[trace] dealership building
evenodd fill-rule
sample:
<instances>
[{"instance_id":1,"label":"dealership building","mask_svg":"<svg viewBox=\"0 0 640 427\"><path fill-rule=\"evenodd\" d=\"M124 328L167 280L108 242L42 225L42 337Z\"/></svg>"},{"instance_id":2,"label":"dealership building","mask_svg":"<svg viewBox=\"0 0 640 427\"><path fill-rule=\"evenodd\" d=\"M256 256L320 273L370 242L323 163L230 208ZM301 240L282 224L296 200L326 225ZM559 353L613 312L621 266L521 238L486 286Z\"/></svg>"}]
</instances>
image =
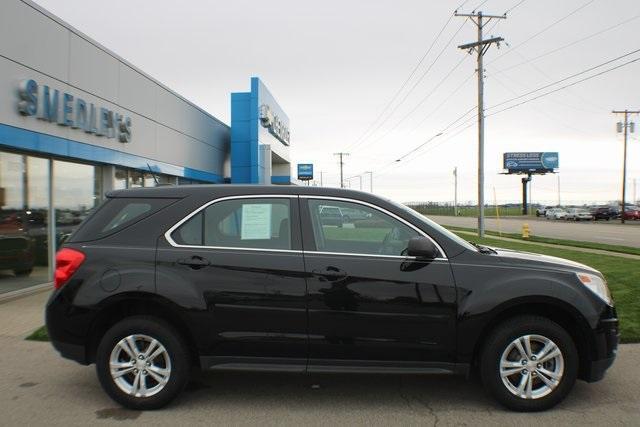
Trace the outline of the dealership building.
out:
<instances>
[{"instance_id":1,"label":"dealership building","mask_svg":"<svg viewBox=\"0 0 640 427\"><path fill-rule=\"evenodd\" d=\"M290 137L288 117L261 80L253 77L248 92L231 93L231 124L226 124L165 86L117 55L29 0L3 0L0 6L0 295L38 286L51 280L55 248L103 198L109 190L170 184L177 185L200 183L237 183L290 184L289 155Z\"/></svg>"}]
</instances>

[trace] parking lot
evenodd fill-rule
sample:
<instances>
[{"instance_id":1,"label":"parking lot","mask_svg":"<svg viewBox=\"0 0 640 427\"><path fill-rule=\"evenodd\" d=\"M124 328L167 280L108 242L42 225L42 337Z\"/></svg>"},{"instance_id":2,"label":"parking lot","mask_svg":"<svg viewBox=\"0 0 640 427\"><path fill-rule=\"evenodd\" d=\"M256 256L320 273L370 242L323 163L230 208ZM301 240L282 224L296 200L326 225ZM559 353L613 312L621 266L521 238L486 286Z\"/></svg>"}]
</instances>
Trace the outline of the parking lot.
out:
<instances>
[{"instance_id":1,"label":"parking lot","mask_svg":"<svg viewBox=\"0 0 640 427\"><path fill-rule=\"evenodd\" d=\"M499 231L507 233L520 233L524 223L529 224L532 235L552 238L585 241L607 244L640 247L640 221L628 221L623 225L616 221L587 221L579 222L560 220L548 220L544 218L526 217L509 217L499 218L486 218L486 230ZM473 217L463 217L428 215L429 218L444 226L453 226L473 228L477 228L477 219Z\"/></svg>"}]
</instances>

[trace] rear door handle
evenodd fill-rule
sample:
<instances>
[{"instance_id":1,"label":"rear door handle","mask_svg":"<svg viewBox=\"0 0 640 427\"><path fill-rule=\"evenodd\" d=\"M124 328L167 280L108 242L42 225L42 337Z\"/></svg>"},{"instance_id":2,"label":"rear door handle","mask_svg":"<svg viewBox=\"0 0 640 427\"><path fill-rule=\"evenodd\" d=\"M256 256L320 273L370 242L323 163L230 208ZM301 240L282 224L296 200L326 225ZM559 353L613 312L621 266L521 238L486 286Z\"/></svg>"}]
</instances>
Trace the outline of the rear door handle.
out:
<instances>
[{"instance_id":1,"label":"rear door handle","mask_svg":"<svg viewBox=\"0 0 640 427\"><path fill-rule=\"evenodd\" d=\"M320 270L312 270L312 274L320 277L330 281L335 281L347 277L347 273L344 271L334 267L327 267L326 269Z\"/></svg>"},{"instance_id":2,"label":"rear door handle","mask_svg":"<svg viewBox=\"0 0 640 427\"><path fill-rule=\"evenodd\" d=\"M185 265L193 269L199 269L210 265L210 261L202 257L198 256L192 256L192 257L185 259L181 259L176 262L181 265Z\"/></svg>"}]
</instances>

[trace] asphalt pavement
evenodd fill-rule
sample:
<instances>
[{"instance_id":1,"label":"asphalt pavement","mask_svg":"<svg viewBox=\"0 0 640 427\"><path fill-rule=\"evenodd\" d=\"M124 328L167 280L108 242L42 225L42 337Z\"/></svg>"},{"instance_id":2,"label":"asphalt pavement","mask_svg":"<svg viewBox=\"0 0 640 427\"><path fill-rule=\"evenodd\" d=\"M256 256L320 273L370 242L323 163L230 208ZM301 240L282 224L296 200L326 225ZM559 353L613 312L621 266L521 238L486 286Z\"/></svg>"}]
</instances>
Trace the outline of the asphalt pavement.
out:
<instances>
[{"instance_id":1,"label":"asphalt pavement","mask_svg":"<svg viewBox=\"0 0 640 427\"><path fill-rule=\"evenodd\" d=\"M640 247L640 223L631 221L623 225L616 221L585 221L579 222L560 220L548 220L544 218L526 217L504 217L499 219L493 218L486 218L486 229L492 231L499 231L507 233L521 233L523 223L529 224L531 234L542 237L594 242L615 245L621 245L635 247ZM444 226L454 226L470 228L477 228L477 217L463 217L428 215L430 219Z\"/></svg>"},{"instance_id":2,"label":"asphalt pavement","mask_svg":"<svg viewBox=\"0 0 640 427\"><path fill-rule=\"evenodd\" d=\"M76 426L118 424L128 421L150 425L439 425L637 425L640 421L640 345L622 345L618 359L603 381L591 385L579 381L568 399L557 407L544 413L528 414L509 412L496 404L476 381L450 376L332 375L309 376L290 374L210 373L196 375L180 398L164 410L143 412L122 409L105 395L100 387L93 367L85 367L59 357L48 343L28 342L21 339L2 337L0 341L0 411L3 425L53 425Z\"/></svg>"}]
</instances>

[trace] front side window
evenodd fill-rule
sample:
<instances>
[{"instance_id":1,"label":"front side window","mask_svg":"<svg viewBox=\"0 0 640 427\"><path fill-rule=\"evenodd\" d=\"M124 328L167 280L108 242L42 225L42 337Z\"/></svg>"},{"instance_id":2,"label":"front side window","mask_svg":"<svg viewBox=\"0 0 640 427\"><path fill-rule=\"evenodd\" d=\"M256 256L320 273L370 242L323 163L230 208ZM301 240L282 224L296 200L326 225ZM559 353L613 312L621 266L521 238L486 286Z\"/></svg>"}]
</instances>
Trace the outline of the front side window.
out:
<instances>
[{"instance_id":1,"label":"front side window","mask_svg":"<svg viewBox=\"0 0 640 427\"><path fill-rule=\"evenodd\" d=\"M172 237L175 242L182 245L210 246L219 247L269 249L291 249L291 237L290 204L289 199L255 198L257 199L237 199L215 202L192 217L172 233Z\"/></svg>"},{"instance_id":2,"label":"front side window","mask_svg":"<svg viewBox=\"0 0 640 427\"><path fill-rule=\"evenodd\" d=\"M317 250L323 252L358 254L392 255L399 256L405 255L409 239L420 235L417 231L398 220L376 209L363 205L351 202L309 199L308 201L313 229Z\"/></svg>"}]
</instances>

